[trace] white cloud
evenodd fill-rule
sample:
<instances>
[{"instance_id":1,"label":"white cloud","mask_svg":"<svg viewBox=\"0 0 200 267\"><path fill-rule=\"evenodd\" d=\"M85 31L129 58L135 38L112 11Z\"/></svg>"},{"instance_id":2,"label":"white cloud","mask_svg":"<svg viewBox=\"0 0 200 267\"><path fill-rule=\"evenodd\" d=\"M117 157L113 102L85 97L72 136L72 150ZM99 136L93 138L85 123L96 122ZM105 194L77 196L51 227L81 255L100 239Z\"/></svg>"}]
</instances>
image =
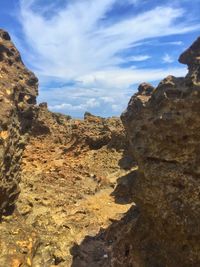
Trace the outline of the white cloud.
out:
<instances>
[{"instance_id":1,"label":"white cloud","mask_svg":"<svg viewBox=\"0 0 200 267\"><path fill-rule=\"evenodd\" d=\"M175 45L179 45L177 46L183 45L183 42L181 41L175 41L173 42L167 42L164 44Z\"/></svg>"},{"instance_id":2,"label":"white cloud","mask_svg":"<svg viewBox=\"0 0 200 267\"><path fill-rule=\"evenodd\" d=\"M121 69L115 68L117 69L112 69L104 71L94 72L84 76L81 76L80 78L82 82L82 86L89 88L95 87L96 86L106 88L113 88L117 89L118 88L124 90L125 88L129 88L130 85L140 83L140 82L145 80L150 82L161 79L168 75L169 75L169 73L179 76L185 74L185 69L183 68L178 68L164 69L166 70L160 69L132 69L134 70L128 69Z\"/></svg>"},{"instance_id":3,"label":"white cloud","mask_svg":"<svg viewBox=\"0 0 200 267\"><path fill-rule=\"evenodd\" d=\"M63 103L51 106L49 106L49 108L55 111L57 110L61 110L62 112L62 110L77 111L81 111L83 112L91 108L98 107L99 107L100 103L94 98L89 98L91 99L86 100L84 104L74 105L70 103ZM59 100L62 101L62 99Z\"/></svg>"},{"instance_id":4,"label":"white cloud","mask_svg":"<svg viewBox=\"0 0 200 267\"><path fill-rule=\"evenodd\" d=\"M137 70L137 72L129 70L128 71L124 70L123 75L120 71L120 77L118 70L114 70L108 72L102 73L97 73L87 77L82 77L83 82L76 85L72 87L68 87L64 86L60 88L54 88L41 90L40 101L45 101L47 98L51 104L50 109L54 111L61 111L69 114L75 111L79 111L82 113L87 110L92 112L96 108L100 107L102 110L111 109L114 114L120 114L125 108L131 95L135 92L137 88L137 84L142 81L146 81L151 82L162 79L168 75L172 74L176 76L183 76L186 72L186 68L171 68L169 69L156 69L158 70L145 69ZM97 83L100 78L101 84Z\"/></svg>"},{"instance_id":5,"label":"white cloud","mask_svg":"<svg viewBox=\"0 0 200 267\"><path fill-rule=\"evenodd\" d=\"M27 42L35 53L37 58L34 62L35 69L39 75L47 75L68 79L76 79L82 75L86 75L91 72L100 70L115 66L121 61L120 57L115 55L132 46L137 42L149 38L183 33L193 29L197 26L189 26L182 24L174 23L175 19L183 16L183 10L169 7L158 7L135 16L134 15L109 25L101 24L101 19L105 17L106 12L112 7L113 3L120 0L88 0L84 1L78 0L62 9L54 16L50 18L43 16L38 12L32 10L30 5L25 0L21 0L21 18L23 27ZM32 5L36 0L31 0Z\"/></svg>"},{"instance_id":6,"label":"white cloud","mask_svg":"<svg viewBox=\"0 0 200 267\"><path fill-rule=\"evenodd\" d=\"M74 110L98 107L103 103L111 106L115 111L119 101L123 104L128 101L128 95L131 85L144 81L155 81L169 74L169 70L155 69L138 69L134 67L121 68L118 64L131 60L136 62L150 59L150 55L143 55L124 57L123 52L129 49L142 44L147 39L189 32L199 28L199 25L188 23L184 16L185 14L183 9L166 6L161 6L137 15L133 14L128 17L122 17L117 21L113 21L106 17L107 12L111 9L116 2L121 3L120 0L81 0L71 1L60 9L59 8L53 16L45 16L45 14L51 6L46 5L45 10L34 8L33 10L32 6L38 4L40 0L20 0L20 17L26 42L29 49L28 53L24 50L25 55L33 67L41 82L41 90L40 92L42 100L48 99L53 109L70 110ZM54 95L49 91L44 90L45 83L52 80L69 81L73 80L77 83L71 88L68 87L51 89ZM173 74L179 74L183 73L183 69L171 69ZM126 0L127 3L140 4L138 0ZM179 23L176 19L184 17L184 22ZM170 60L169 56L164 59ZM70 103L74 101L77 103Z\"/></svg>"},{"instance_id":7,"label":"white cloud","mask_svg":"<svg viewBox=\"0 0 200 267\"><path fill-rule=\"evenodd\" d=\"M125 59L127 61L133 61L138 62L147 60L151 58L151 56L147 55L139 55L135 56L132 56Z\"/></svg>"},{"instance_id":8,"label":"white cloud","mask_svg":"<svg viewBox=\"0 0 200 267\"><path fill-rule=\"evenodd\" d=\"M164 63L173 63L175 61L173 57L168 54L165 54L162 59Z\"/></svg>"}]
</instances>

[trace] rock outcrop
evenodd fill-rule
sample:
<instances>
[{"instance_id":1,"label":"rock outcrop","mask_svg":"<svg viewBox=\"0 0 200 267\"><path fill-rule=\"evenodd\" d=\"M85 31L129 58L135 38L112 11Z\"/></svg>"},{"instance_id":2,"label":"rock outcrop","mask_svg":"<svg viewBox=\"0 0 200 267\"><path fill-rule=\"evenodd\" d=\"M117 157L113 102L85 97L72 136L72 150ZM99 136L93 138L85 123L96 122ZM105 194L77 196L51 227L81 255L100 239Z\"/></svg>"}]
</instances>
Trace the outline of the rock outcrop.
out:
<instances>
[{"instance_id":1,"label":"rock outcrop","mask_svg":"<svg viewBox=\"0 0 200 267\"><path fill-rule=\"evenodd\" d=\"M67 266L82 267L86 266L113 267L200 267L200 155L200 38L185 52L180 56L179 61L188 65L188 74L183 78L168 76L155 88L146 82L140 85L136 94L132 97L126 110L121 116L126 132L119 118L101 118L86 112L83 120L73 119L69 116L50 112L45 102L35 107L38 81L34 74L26 69L8 34L0 29L0 156L1 160L0 167L0 266L48 266ZM19 182L22 175L21 192L16 209L12 214L19 192ZM127 139L127 134L133 156L131 158ZM30 129L30 140L25 150L25 146ZM137 160L138 170L133 159ZM137 205L130 206L133 200ZM117 177L119 183L116 188Z\"/></svg>"},{"instance_id":2,"label":"rock outcrop","mask_svg":"<svg viewBox=\"0 0 200 267\"><path fill-rule=\"evenodd\" d=\"M86 235L96 235L102 227L106 228L113 220L120 219L130 206L123 203L115 203L114 198L111 193L118 177L126 175L132 165L128 149L128 144L124 128L119 118L101 118L86 112L83 120L73 119L69 116L49 111L46 102L35 107L37 91L37 78L27 70L21 60L19 53L12 43L8 34L1 30L0 35L0 100L1 104L0 115L0 155L1 159L0 174L0 266L4 267L35 266L41 267L60 266L70 266L72 262L72 256L70 250L74 243L81 242ZM29 141L25 148L27 137ZM97 256L102 258L102 252ZM21 192L19 195L19 181Z\"/></svg>"},{"instance_id":3,"label":"rock outcrop","mask_svg":"<svg viewBox=\"0 0 200 267\"><path fill-rule=\"evenodd\" d=\"M27 226L34 228L40 237L39 246L34 245L35 251L32 263L35 266L71 266L72 257L70 254L70 249L74 243L80 243L86 235L96 235L102 226L105 228L112 223L110 219L118 219L129 209L130 204L126 205L114 202L114 197L110 196L116 183L117 178L125 175L132 166L128 149L128 144L124 128L120 118L101 118L85 112L84 119L73 119L68 116L49 111L46 103L41 103L38 108L37 113L37 118L34 120L29 142L24 152L22 166L22 170L21 192L17 204L18 211L23 217Z\"/></svg>"},{"instance_id":4,"label":"rock outcrop","mask_svg":"<svg viewBox=\"0 0 200 267\"><path fill-rule=\"evenodd\" d=\"M33 122L33 126L31 135L36 138L38 138L38 140L44 136L51 139L53 142L64 145L66 149L72 151L76 151L76 153L91 149L92 150L99 149L104 146L108 145L109 148L124 149L128 146L125 131L120 119L118 117L104 118L85 112L84 119L73 119L68 115L66 115L49 111L48 108L47 103L41 103L38 108L37 115L37 119Z\"/></svg>"},{"instance_id":5,"label":"rock outcrop","mask_svg":"<svg viewBox=\"0 0 200 267\"><path fill-rule=\"evenodd\" d=\"M133 198L137 205L140 213L137 222L133 220L129 220L128 225L124 226L124 236L115 247L113 256L114 266L165 267L195 267L200 266L200 169L200 65L200 37L190 48L180 56L179 61L188 65L189 71L185 78L177 78L173 76L168 76L155 88L147 84L142 84L139 88L139 92L132 97L126 110L121 117L127 132L133 154L139 166L137 175L133 175L134 183L132 190ZM127 251L126 255L118 252L119 251ZM127 217L132 218L130 213Z\"/></svg>"},{"instance_id":6,"label":"rock outcrop","mask_svg":"<svg viewBox=\"0 0 200 267\"><path fill-rule=\"evenodd\" d=\"M0 101L1 105L0 110L0 215L11 212L15 204L16 199L19 193L20 170L20 166L22 155L27 138L26 134L29 130L31 126L34 114L34 110L33 108L36 102L37 88L37 79L32 72L27 70L22 61L19 53L11 41L8 33L0 29Z\"/></svg>"}]
</instances>

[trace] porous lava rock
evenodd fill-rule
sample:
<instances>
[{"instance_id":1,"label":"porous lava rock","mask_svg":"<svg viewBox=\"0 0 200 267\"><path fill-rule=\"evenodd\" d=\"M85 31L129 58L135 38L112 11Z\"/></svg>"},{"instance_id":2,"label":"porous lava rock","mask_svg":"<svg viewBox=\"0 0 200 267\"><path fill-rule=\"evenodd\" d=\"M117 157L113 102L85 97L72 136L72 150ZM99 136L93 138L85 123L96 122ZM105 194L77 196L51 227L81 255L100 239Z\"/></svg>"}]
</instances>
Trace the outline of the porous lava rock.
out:
<instances>
[{"instance_id":1,"label":"porous lava rock","mask_svg":"<svg viewBox=\"0 0 200 267\"><path fill-rule=\"evenodd\" d=\"M44 140L44 137L50 140L57 144L62 144L65 148L66 151L73 151L77 153L81 153L87 150L97 150L105 146L119 150L124 150L128 145L124 128L121 121L118 117L103 118L99 116L96 116L88 112L85 112L84 119L74 119L70 116L59 113L51 112L48 108L47 103L40 103L37 110L37 115L35 121L34 119L31 135L33 138Z\"/></svg>"},{"instance_id":2,"label":"porous lava rock","mask_svg":"<svg viewBox=\"0 0 200 267\"><path fill-rule=\"evenodd\" d=\"M0 30L0 105L1 103L0 110L0 215L11 212L13 208L18 195L20 191L19 189L20 173L20 166L22 155L27 137L27 133L31 127L33 116L34 118L34 106L36 102L37 86L38 81L34 74L25 67L22 61L19 53L12 42L8 33L3 30Z\"/></svg>"},{"instance_id":3,"label":"porous lava rock","mask_svg":"<svg viewBox=\"0 0 200 267\"><path fill-rule=\"evenodd\" d=\"M130 204L126 205L115 202L114 197L110 196L116 183L117 178L125 175L132 167L132 163L128 150L128 144L124 128L120 118L102 118L86 112L83 119L73 119L69 116L58 113L50 112L46 103L40 103L37 112L37 118L34 120L29 142L23 154L22 169L21 193L18 200L17 205L18 210L25 220L26 225L33 228L37 232L40 239L38 247L34 245L35 251L32 263L35 266L54 266L53 264L64 267L72 265L72 257L70 250L74 243L80 243L86 235L96 235L99 231L101 227L105 228L112 223L111 219L121 218L122 214L129 209ZM85 266L83 262L77 266Z\"/></svg>"},{"instance_id":4,"label":"porous lava rock","mask_svg":"<svg viewBox=\"0 0 200 267\"><path fill-rule=\"evenodd\" d=\"M139 92L132 97L126 110L121 117L129 138L133 155L139 165L138 174L134 178L134 185L132 189L133 198L136 203L140 214L136 223L129 220L128 226L124 226L124 236L115 247L113 257L113 266L166 267L196 267L200 265L200 155L200 39L199 37L191 47L180 56L179 61L188 65L189 71L185 78L177 78L173 76L168 76L155 88L143 83L139 88ZM126 255L118 252L122 251L127 251ZM127 216L130 218L131 213Z\"/></svg>"}]
</instances>

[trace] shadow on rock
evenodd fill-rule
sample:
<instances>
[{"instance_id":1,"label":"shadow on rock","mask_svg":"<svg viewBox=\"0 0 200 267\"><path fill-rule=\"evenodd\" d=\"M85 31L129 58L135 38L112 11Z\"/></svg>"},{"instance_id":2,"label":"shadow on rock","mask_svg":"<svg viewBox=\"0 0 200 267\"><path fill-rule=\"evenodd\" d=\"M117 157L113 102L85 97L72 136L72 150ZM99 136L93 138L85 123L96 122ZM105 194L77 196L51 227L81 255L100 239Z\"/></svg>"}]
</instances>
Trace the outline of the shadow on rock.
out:
<instances>
[{"instance_id":1,"label":"shadow on rock","mask_svg":"<svg viewBox=\"0 0 200 267\"><path fill-rule=\"evenodd\" d=\"M118 221L113 221L111 225L106 229L101 229L96 236L86 236L80 245L76 244L71 248L70 252L73 257L73 259L71 267L103 267L120 266L117 259L113 258L113 249L115 249L119 241L123 234L128 233L126 232L131 231L131 227L129 225L133 226L133 223L136 222L139 215L139 211L136 207L132 206L122 219ZM123 249L120 242L120 252L121 256L124 260L129 257L129 252L131 252L130 243L123 242ZM124 263L123 267L129 267L131 266Z\"/></svg>"},{"instance_id":2,"label":"shadow on rock","mask_svg":"<svg viewBox=\"0 0 200 267\"><path fill-rule=\"evenodd\" d=\"M127 150L124 150L124 152L123 157L119 160L118 164L120 167L121 168L125 170L129 170L135 166L136 166L136 162L134 161L132 156L131 156Z\"/></svg>"},{"instance_id":3,"label":"shadow on rock","mask_svg":"<svg viewBox=\"0 0 200 267\"><path fill-rule=\"evenodd\" d=\"M138 177L138 172L137 170L133 170L127 174L117 179L117 185L113 192L110 194L115 198L115 202L119 204L129 204L133 202L133 189L136 182L136 180Z\"/></svg>"},{"instance_id":4,"label":"shadow on rock","mask_svg":"<svg viewBox=\"0 0 200 267\"><path fill-rule=\"evenodd\" d=\"M122 218L118 220L110 220L111 224L108 228L104 229L100 229L99 233L95 236L86 236L83 240L80 245L76 244L69 250L73 258L71 267L108 267L115 266L132 267L129 262L130 255L132 249L130 240L125 241L122 235L128 236L132 239L132 230L134 225L137 221L139 216L139 210L134 204L128 211L128 212L124 214ZM115 189L111 194L114 198L116 203L121 204L128 204L133 203L133 194L132 189L138 177L138 172L136 169L131 171L127 174L117 179L117 185ZM116 259L115 255L118 248L120 248L120 254ZM119 259L123 259L123 263L121 264Z\"/></svg>"}]
</instances>

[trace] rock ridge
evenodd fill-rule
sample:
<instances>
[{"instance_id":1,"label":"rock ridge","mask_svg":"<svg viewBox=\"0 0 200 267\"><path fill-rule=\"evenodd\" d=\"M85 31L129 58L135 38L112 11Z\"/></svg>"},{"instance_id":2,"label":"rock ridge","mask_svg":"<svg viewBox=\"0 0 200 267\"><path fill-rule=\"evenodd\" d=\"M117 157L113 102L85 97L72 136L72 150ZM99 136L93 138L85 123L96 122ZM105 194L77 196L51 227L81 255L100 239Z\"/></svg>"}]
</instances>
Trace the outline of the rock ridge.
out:
<instances>
[{"instance_id":1,"label":"rock ridge","mask_svg":"<svg viewBox=\"0 0 200 267\"><path fill-rule=\"evenodd\" d=\"M34 113L34 105L36 104L37 86L38 81L34 74L28 70L27 70L22 61L19 53L12 42L9 35L6 31L0 29L0 100L1 104L0 113L0 156L1 160L0 167L0 216L12 210L19 192L20 170L20 166L22 155L27 138L26 133L30 130Z\"/></svg>"},{"instance_id":2,"label":"rock ridge","mask_svg":"<svg viewBox=\"0 0 200 267\"><path fill-rule=\"evenodd\" d=\"M189 49L182 54L179 59L180 62L188 65L188 73L185 78L177 78L173 76L169 76L159 83L156 89L149 85L143 84L139 87L139 92L132 97L129 103L126 111L122 114L121 118L126 129L131 146L132 152L139 166L137 178L135 180L132 190L133 198L140 210L140 214L137 223L132 227L130 236L127 239L131 248L127 262L131 262L132 266L168 266L195 267L200 266L200 245L199 241L200 235L200 172L199 168L200 160L199 154L200 150L200 136L199 132L200 126L200 38L198 38ZM150 93L146 93L146 87L150 87ZM112 266L123 266L116 264ZM126 242L126 237L122 238ZM123 267L129 265L124 264Z\"/></svg>"}]
</instances>

